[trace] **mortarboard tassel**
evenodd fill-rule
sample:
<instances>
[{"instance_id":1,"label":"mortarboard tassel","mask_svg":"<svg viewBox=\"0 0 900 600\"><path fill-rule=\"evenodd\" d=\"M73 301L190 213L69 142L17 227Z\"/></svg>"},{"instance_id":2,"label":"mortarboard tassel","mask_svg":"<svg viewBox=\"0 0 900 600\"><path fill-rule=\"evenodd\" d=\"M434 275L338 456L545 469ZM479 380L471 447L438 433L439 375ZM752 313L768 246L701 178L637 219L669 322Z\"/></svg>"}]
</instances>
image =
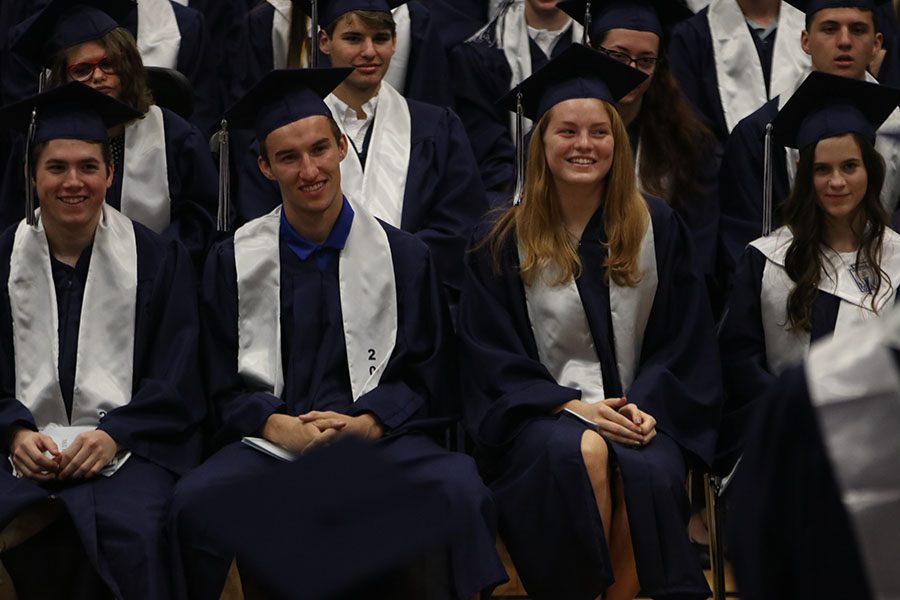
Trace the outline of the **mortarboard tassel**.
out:
<instances>
[{"instance_id":1,"label":"mortarboard tassel","mask_svg":"<svg viewBox=\"0 0 900 600\"><path fill-rule=\"evenodd\" d=\"M317 50L318 46L318 31L319 25L318 0L310 0L311 9L310 14L309 42L308 55L308 68L318 68L318 54Z\"/></svg>"},{"instance_id":2,"label":"mortarboard tassel","mask_svg":"<svg viewBox=\"0 0 900 600\"><path fill-rule=\"evenodd\" d=\"M772 149L772 134L773 126L770 122L766 127L764 147L764 167L763 190L763 213L762 236L768 236L772 230L773 194Z\"/></svg>"},{"instance_id":3,"label":"mortarboard tassel","mask_svg":"<svg viewBox=\"0 0 900 600\"><path fill-rule=\"evenodd\" d=\"M517 90L516 105L515 133L516 135L516 186L513 201L513 205L517 205L521 202L523 193L525 168L524 129L524 118L523 114L521 86Z\"/></svg>"},{"instance_id":4,"label":"mortarboard tassel","mask_svg":"<svg viewBox=\"0 0 900 600\"><path fill-rule=\"evenodd\" d=\"M219 162L219 181L218 200L217 223L217 231L226 233L229 229L229 219L231 211L230 200L230 171L229 148L229 136L227 128L227 120L223 119L221 122L221 128L217 135Z\"/></svg>"},{"instance_id":5,"label":"mortarboard tassel","mask_svg":"<svg viewBox=\"0 0 900 600\"><path fill-rule=\"evenodd\" d=\"M582 44L586 46L590 46L590 34L589 34L591 23L591 0L587 0L585 6L584 29L582 39Z\"/></svg>"},{"instance_id":6,"label":"mortarboard tassel","mask_svg":"<svg viewBox=\"0 0 900 600\"><path fill-rule=\"evenodd\" d=\"M31 156L32 144L34 137L36 124L37 106L32 111L25 142L25 196L26 194L25 203L26 221L28 225L35 226L37 222L35 213L36 207L35 191L32 174Z\"/></svg>"}]
</instances>

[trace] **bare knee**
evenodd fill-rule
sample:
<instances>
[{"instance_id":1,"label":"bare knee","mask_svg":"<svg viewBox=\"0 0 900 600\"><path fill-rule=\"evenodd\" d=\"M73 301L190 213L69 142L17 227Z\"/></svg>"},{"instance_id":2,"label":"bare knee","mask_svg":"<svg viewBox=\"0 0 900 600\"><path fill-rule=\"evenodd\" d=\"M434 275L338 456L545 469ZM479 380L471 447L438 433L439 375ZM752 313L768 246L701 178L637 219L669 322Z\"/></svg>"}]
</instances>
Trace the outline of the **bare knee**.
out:
<instances>
[{"instance_id":1,"label":"bare knee","mask_svg":"<svg viewBox=\"0 0 900 600\"><path fill-rule=\"evenodd\" d=\"M596 431L586 430L583 435L581 441L581 452L587 473L595 488L598 484L607 485L608 481L609 459L609 450L606 442Z\"/></svg>"}]
</instances>

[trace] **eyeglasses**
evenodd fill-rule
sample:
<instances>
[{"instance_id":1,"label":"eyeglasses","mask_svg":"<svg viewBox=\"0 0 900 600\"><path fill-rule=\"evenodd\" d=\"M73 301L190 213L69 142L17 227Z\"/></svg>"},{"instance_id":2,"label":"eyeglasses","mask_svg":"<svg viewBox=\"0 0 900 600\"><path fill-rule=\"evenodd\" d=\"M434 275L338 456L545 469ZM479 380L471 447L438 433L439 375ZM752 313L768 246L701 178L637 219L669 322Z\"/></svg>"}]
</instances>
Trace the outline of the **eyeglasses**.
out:
<instances>
[{"instance_id":1,"label":"eyeglasses","mask_svg":"<svg viewBox=\"0 0 900 600\"><path fill-rule=\"evenodd\" d=\"M659 56L648 56L634 57L624 52L609 49L601 47L600 50L614 60L623 64L628 65L634 64L635 67L642 71L648 72L652 72L655 68L659 61Z\"/></svg>"},{"instance_id":2,"label":"eyeglasses","mask_svg":"<svg viewBox=\"0 0 900 600\"><path fill-rule=\"evenodd\" d=\"M97 68L107 75L111 75L116 73L115 65L112 60L105 56L95 61L75 63L67 67L67 73L72 80L83 81L90 79L94 74Z\"/></svg>"}]
</instances>

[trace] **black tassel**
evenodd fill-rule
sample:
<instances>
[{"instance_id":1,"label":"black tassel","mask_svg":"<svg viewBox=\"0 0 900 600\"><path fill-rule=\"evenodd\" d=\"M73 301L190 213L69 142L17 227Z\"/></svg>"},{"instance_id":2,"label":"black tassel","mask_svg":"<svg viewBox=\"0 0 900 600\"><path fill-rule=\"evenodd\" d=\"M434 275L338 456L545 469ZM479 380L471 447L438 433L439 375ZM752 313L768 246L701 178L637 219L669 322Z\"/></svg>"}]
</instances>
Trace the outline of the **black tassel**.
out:
<instances>
[{"instance_id":1,"label":"black tassel","mask_svg":"<svg viewBox=\"0 0 900 600\"><path fill-rule=\"evenodd\" d=\"M217 134L219 161L219 181L218 200L217 223L217 231L221 232L225 232L229 231L230 216L231 211L229 141L229 136L227 128L227 121L223 119L221 122L221 129Z\"/></svg>"}]
</instances>

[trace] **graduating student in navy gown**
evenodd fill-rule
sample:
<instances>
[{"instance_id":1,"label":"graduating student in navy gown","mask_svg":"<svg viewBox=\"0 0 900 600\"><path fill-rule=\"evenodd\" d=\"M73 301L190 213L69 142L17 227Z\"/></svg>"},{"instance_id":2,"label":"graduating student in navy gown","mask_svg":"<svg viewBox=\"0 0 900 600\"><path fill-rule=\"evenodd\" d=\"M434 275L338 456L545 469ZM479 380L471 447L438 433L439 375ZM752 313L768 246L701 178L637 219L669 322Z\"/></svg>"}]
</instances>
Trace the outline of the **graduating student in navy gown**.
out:
<instances>
[{"instance_id":1,"label":"graduating student in navy gown","mask_svg":"<svg viewBox=\"0 0 900 600\"><path fill-rule=\"evenodd\" d=\"M452 107L454 102L446 51L438 33L443 24L432 16L431 11L419 1L390 0L394 21L403 26L397 30L396 53L386 78L404 97L441 106ZM239 97L266 73L274 69L294 68L307 65L308 35L306 20L308 0L272 0L260 4L247 14L241 40L242 48L239 53L234 94ZM331 66L327 55L319 53L317 67ZM361 10L376 9L380 2L376 1ZM276 39L283 45L275 54ZM331 24L322 19L320 24L325 27ZM302 5L300 11L293 10L296 5ZM301 21L295 24L295 16Z\"/></svg>"},{"instance_id":2,"label":"graduating student in navy gown","mask_svg":"<svg viewBox=\"0 0 900 600\"><path fill-rule=\"evenodd\" d=\"M2 110L2 122L25 128L36 105L38 117L33 142L33 179L41 211L0 236L0 358L0 424L5 454L0 475L0 525L5 527L18 515L41 503L59 503L64 509L61 521L1 557L21 597L113 597L158 599L170 596L168 564L162 532L175 479L195 464L200 452L199 426L206 408L198 375L199 325L192 268L186 251L177 241L166 241L103 202L113 176L106 128L136 117L133 109L81 84L73 83ZM57 565L53 562L63 538L67 542Z\"/></svg>"},{"instance_id":3,"label":"graduating student in navy gown","mask_svg":"<svg viewBox=\"0 0 900 600\"><path fill-rule=\"evenodd\" d=\"M325 99L341 130L348 135L352 153L341 164L344 194L377 217L394 226L416 235L429 246L441 280L454 305L461 285L463 254L472 228L490 208L464 128L452 110L405 98L385 80L395 49L393 20L387 0L332 0L319 3L322 24L328 23L320 33L319 45L335 67L355 67L354 72ZM256 165L260 151L257 143L235 142L233 146L237 166L235 200L238 224L263 215L279 204L280 196L272 181L266 179Z\"/></svg>"},{"instance_id":4,"label":"graduating student in navy gown","mask_svg":"<svg viewBox=\"0 0 900 600\"><path fill-rule=\"evenodd\" d=\"M511 89L564 50L573 42L582 41L583 28L550 3L537 0L507 0L493 19L466 42L456 47L451 53L450 62L453 77L456 109L466 129L484 185L491 195L493 204L505 204L512 195L515 178L515 160L514 131L508 111L497 105L497 101Z\"/></svg>"},{"instance_id":5,"label":"graduating student in navy gown","mask_svg":"<svg viewBox=\"0 0 900 600\"><path fill-rule=\"evenodd\" d=\"M493 502L470 457L446 451L429 437L427 423L456 413L455 348L448 312L428 247L415 237L373 218L361 204L342 195L340 163L351 150L323 99L352 69L273 71L225 115L236 126L252 127L265 148L258 167L279 184L283 205L238 229L233 238L215 245L208 260L201 291L204 320L205 373L218 419L217 445L225 446L180 483L172 506L173 553L182 572L178 579L192 598L218 597L233 554L210 538L201 499L206 489L278 465L278 461L241 443L242 436L256 436L294 452L314 452L317 446L348 434L370 440L372 449L400 467L413 482L434 489L443 497L454 535L441 553L434 598L468 598L506 578L494 549L495 529ZM260 552L290 553L294 543L311 544L316 540L281 539L285 547L258 548ZM327 481L309 481L309 490L329 485ZM283 518L299 518L291 510Z\"/></svg>"},{"instance_id":6,"label":"graduating student in navy gown","mask_svg":"<svg viewBox=\"0 0 900 600\"><path fill-rule=\"evenodd\" d=\"M634 164L624 125L613 105L645 79L642 73L577 44L521 85L525 116L535 120L521 203L510 207L475 244L469 255L458 321L467 426L477 446L483 474L494 493L500 516L500 532L531 598L632 598L639 592L652 597L706 598L709 591L687 535L689 504L684 485L688 464L706 464L712 456L721 390L712 319L703 281L694 269L688 232L679 216L661 200L640 195L634 177ZM515 88L506 99L515 106Z\"/></svg>"},{"instance_id":7,"label":"graduating student in navy gown","mask_svg":"<svg viewBox=\"0 0 900 600\"><path fill-rule=\"evenodd\" d=\"M693 111L670 72L664 50L665 33L672 24L691 14L688 9L668 0L596 0L591 2L590 44L625 64L633 64L648 75L647 81L618 102L616 107L625 124L635 151L639 185L642 191L668 201L685 222L693 240L698 271L712 284L718 238L718 195L716 162L709 157L714 153L715 140L709 129ZM566 0L557 6L583 24L586 14L586 0Z\"/></svg>"},{"instance_id":8,"label":"graduating student in navy gown","mask_svg":"<svg viewBox=\"0 0 900 600\"><path fill-rule=\"evenodd\" d=\"M71 7L66 0L55 0L24 27L15 49L33 62L50 68L49 86L56 86L71 80L79 80L129 105L144 116L136 120L119 126L110 132L114 161L118 166L106 200L110 205L158 233L184 243L196 264L201 265L210 244L214 226L212 219L217 201L217 178L206 138L193 126L171 111L154 105L146 84L143 65L133 37L116 21L134 8L130 1L103 3L104 9L116 13L111 15L87 2ZM8 165L2 201L2 226L8 226L22 217L20 179L10 175L21 171L23 157L14 155Z\"/></svg>"},{"instance_id":9,"label":"graduating student in navy gown","mask_svg":"<svg viewBox=\"0 0 900 600\"><path fill-rule=\"evenodd\" d=\"M713 0L708 7L676 26L673 30L668 50L668 55L672 71L687 97L710 124L719 142L724 143L728 135L739 121L793 84L809 68L809 59L797 45L804 23L803 14L783 0L771 0L755 3L759 15L744 13L736 0Z\"/></svg>"},{"instance_id":10,"label":"graduating student in navy gown","mask_svg":"<svg viewBox=\"0 0 900 600\"><path fill-rule=\"evenodd\" d=\"M761 234L763 222L763 198L767 190L764 184L765 174L766 129L808 74L804 73L777 98L772 99L738 124L727 141L720 171L721 225L721 263L724 279L729 279L746 245ZM866 70L882 46L883 35L876 30L873 14L878 0L814 0L796 3L805 10L808 24L799 41L803 51L810 55L813 70L859 79L875 80ZM772 144L770 164L774 228L782 223L780 208L790 189L797 159L797 151L786 151L783 146ZM900 169L894 164L900 157L900 144L886 137L878 139L878 149L886 160L888 168L882 194L884 204L890 215L896 205L900 189ZM884 126L889 130L900 128L900 111L896 111Z\"/></svg>"},{"instance_id":11,"label":"graduating student in navy gown","mask_svg":"<svg viewBox=\"0 0 900 600\"><path fill-rule=\"evenodd\" d=\"M894 303L896 287L900 286L900 236L889 228L888 217L879 201L885 163L874 147L875 131L900 102L900 92L871 83L815 72L804 82L774 121L774 135L779 142L800 150L796 182L782 207L785 225L749 244L738 265L720 340L728 404L719 443L722 465L732 467L739 454L743 432L759 398L780 372L804 358L812 341L833 336L841 339L851 323L876 317Z\"/></svg>"},{"instance_id":12,"label":"graduating student in navy gown","mask_svg":"<svg viewBox=\"0 0 900 600\"><path fill-rule=\"evenodd\" d=\"M900 554L900 479L897 467L900 451L896 430L900 425L900 348L900 313L895 309L884 318L848 328L846 337L820 341L811 348L807 362L784 371L763 399L752 422L746 449L732 484L734 522L728 544L742 598L753 600L888 598L896 596L900 590L895 558Z\"/></svg>"}]
</instances>

